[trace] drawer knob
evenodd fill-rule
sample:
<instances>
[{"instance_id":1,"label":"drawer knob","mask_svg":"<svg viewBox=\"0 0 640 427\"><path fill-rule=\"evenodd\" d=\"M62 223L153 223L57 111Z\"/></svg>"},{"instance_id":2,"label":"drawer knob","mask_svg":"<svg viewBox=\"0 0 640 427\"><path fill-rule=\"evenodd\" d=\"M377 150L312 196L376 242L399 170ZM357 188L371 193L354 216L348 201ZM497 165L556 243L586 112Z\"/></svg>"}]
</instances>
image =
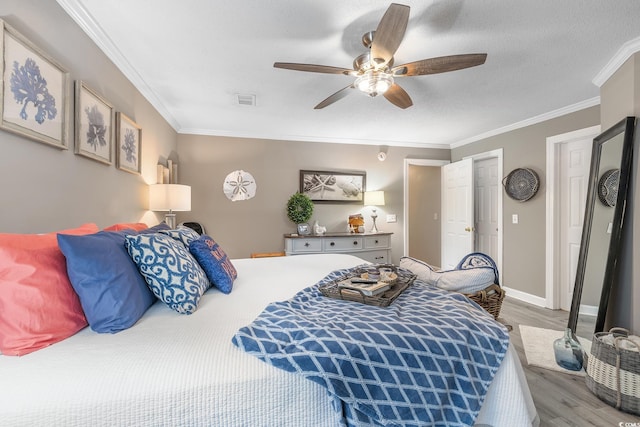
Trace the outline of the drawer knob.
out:
<instances>
[{"instance_id":1,"label":"drawer knob","mask_svg":"<svg viewBox=\"0 0 640 427\"><path fill-rule=\"evenodd\" d=\"M309 242L305 242L305 245L303 246L308 247L310 246Z\"/></svg>"},{"instance_id":2,"label":"drawer knob","mask_svg":"<svg viewBox=\"0 0 640 427\"><path fill-rule=\"evenodd\" d=\"M335 242L331 241L333 242L330 242L330 246L335 246Z\"/></svg>"},{"instance_id":3,"label":"drawer knob","mask_svg":"<svg viewBox=\"0 0 640 427\"><path fill-rule=\"evenodd\" d=\"M375 243L376 244L380 243L379 242L376 238Z\"/></svg>"},{"instance_id":4,"label":"drawer knob","mask_svg":"<svg viewBox=\"0 0 640 427\"><path fill-rule=\"evenodd\" d=\"M353 241L353 245L356 246L358 245L358 241Z\"/></svg>"}]
</instances>

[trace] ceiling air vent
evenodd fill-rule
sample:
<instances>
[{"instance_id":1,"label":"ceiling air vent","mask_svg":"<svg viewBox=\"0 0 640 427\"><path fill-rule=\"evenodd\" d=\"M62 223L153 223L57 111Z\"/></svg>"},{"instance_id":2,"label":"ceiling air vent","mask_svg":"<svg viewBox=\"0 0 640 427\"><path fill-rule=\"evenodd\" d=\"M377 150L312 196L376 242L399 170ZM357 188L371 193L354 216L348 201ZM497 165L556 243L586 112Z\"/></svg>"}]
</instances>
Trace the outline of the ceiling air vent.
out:
<instances>
[{"instance_id":1,"label":"ceiling air vent","mask_svg":"<svg viewBox=\"0 0 640 427\"><path fill-rule=\"evenodd\" d=\"M237 100L237 104L243 106L255 106L256 104L256 95L250 94L237 94L236 96Z\"/></svg>"}]
</instances>

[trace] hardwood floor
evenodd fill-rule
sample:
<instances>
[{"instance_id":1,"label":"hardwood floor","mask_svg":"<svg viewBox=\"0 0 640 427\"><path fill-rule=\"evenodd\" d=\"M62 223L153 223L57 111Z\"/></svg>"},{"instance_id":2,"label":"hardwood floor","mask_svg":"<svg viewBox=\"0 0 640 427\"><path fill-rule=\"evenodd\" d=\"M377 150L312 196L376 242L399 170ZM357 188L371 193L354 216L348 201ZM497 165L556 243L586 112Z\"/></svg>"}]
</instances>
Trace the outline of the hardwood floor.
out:
<instances>
[{"instance_id":1,"label":"hardwood floor","mask_svg":"<svg viewBox=\"0 0 640 427\"><path fill-rule=\"evenodd\" d=\"M500 314L500 320L504 323L514 327L510 334L512 342L515 346L526 375L527 379L540 419L540 427L592 426L599 427L640 427L640 417L621 412L601 401L586 387L584 377L577 376L535 367L528 366L523 347L519 329L520 324L557 330L563 330L566 326L569 314L565 311L545 309L525 303L507 296L503 302Z\"/></svg>"}]
</instances>

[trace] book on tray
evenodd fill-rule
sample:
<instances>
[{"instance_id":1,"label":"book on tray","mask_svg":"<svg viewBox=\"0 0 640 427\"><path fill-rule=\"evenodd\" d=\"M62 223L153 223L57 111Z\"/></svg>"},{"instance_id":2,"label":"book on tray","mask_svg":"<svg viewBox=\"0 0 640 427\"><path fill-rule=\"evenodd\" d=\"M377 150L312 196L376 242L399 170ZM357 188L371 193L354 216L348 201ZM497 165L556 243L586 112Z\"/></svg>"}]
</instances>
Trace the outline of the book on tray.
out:
<instances>
[{"instance_id":1,"label":"book on tray","mask_svg":"<svg viewBox=\"0 0 640 427\"><path fill-rule=\"evenodd\" d=\"M384 292L390 289L391 285L389 283L375 280L359 279L355 278L344 280L338 283L338 287L341 289L356 291L364 295L369 296L373 296Z\"/></svg>"}]
</instances>

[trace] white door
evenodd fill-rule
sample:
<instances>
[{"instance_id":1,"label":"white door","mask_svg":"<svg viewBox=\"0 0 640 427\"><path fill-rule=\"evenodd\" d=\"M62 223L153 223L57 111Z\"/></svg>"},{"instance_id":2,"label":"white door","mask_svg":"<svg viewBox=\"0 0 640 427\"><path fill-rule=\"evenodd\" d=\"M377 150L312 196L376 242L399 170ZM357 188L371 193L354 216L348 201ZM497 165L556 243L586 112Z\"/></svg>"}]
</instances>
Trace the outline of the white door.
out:
<instances>
[{"instance_id":1,"label":"white door","mask_svg":"<svg viewBox=\"0 0 640 427\"><path fill-rule=\"evenodd\" d=\"M495 260L499 259L498 240L499 215L498 210L498 199L500 188L500 179L498 175L498 158L494 157L475 161L474 166L475 213L474 217L475 221L475 251L485 253Z\"/></svg>"},{"instance_id":2,"label":"white door","mask_svg":"<svg viewBox=\"0 0 640 427\"><path fill-rule=\"evenodd\" d=\"M560 195L559 200L560 236L560 307L564 310L569 310L571 305L581 241L584 218L589 176L592 142L589 138L566 143L560 146Z\"/></svg>"},{"instance_id":3,"label":"white door","mask_svg":"<svg viewBox=\"0 0 640 427\"><path fill-rule=\"evenodd\" d=\"M442 167L442 252L441 269L453 269L463 257L474 250L473 216L474 212L473 187L473 160L469 158Z\"/></svg>"}]
</instances>

